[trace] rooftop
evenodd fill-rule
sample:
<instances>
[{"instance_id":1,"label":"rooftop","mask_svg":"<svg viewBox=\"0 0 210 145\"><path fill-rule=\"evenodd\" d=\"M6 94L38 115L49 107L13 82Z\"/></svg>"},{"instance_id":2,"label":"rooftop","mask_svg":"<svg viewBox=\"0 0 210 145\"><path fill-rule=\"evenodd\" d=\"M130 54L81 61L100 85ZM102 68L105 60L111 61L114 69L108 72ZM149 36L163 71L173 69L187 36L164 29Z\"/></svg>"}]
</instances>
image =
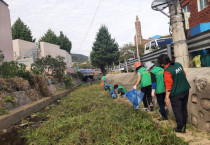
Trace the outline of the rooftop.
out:
<instances>
[{"instance_id":1,"label":"rooftop","mask_svg":"<svg viewBox=\"0 0 210 145\"><path fill-rule=\"evenodd\" d=\"M7 7L8 5L4 0L0 0L0 2L4 3Z\"/></svg>"}]
</instances>

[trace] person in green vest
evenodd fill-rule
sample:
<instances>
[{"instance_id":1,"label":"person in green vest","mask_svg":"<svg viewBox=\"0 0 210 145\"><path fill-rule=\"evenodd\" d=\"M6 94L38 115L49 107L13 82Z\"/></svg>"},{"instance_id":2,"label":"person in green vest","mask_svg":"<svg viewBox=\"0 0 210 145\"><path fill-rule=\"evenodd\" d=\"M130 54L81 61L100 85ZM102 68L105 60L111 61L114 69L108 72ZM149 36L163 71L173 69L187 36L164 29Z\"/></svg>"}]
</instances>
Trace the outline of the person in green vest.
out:
<instances>
[{"instance_id":1,"label":"person in green vest","mask_svg":"<svg viewBox=\"0 0 210 145\"><path fill-rule=\"evenodd\" d=\"M161 121L164 120L168 120L165 108L166 104L165 103L165 92L164 75L164 69L160 67L155 66L151 61L145 63L145 67L146 67L148 71L154 74L156 78L156 87L152 89L152 97L157 97L157 102L159 106L159 111L162 117L159 119L157 120Z\"/></svg>"},{"instance_id":2,"label":"person in green vest","mask_svg":"<svg viewBox=\"0 0 210 145\"><path fill-rule=\"evenodd\" d=\"M121 86L116 84L115 86L114 84L114 88L115 92L118 92L117 94L119 95L117 96L122 96L127 92L125 88Z\"/></svg>"},{"instance_id":3,"label":"person in green vest","mask_svg":"<svg viewBox=\"0 0 210 145\"><path fill-rule=\"evenodd\" d=\"M186 77L186 75L181 64L177 62L172 62L169 57L165 54L163 54L158 57L158 62L164 69L164 80L165 84L166 94L165 98L166 106L169 107L171 101L172 108L176 119L177 127L173 130L176 132L182 133L186 133L186 126L188 113L187 108L188 99L189 93L190 85ZM170 97L170 101L169 103L169 99Z\"/></svg>"},{"instance_id":4,"label":"person in green vest","mask_svg":"<svg viewBox=\"0 0 210 145\"><path fill-rule=\"evenodd\" d=\"M147 110L148 110L148 106L150 109L150 111L153 111L153 106L151 94L152 88L152 79L150 74L149 71L147 71L145 67L144 68L140 62L136 62L134 65L135 68L138 74L138 78L136 83L134 87L132 88L136 89L136 86L139 86L141 90L144 94L143 100L144 108L142 109Z\"/></svg>"},{"instance_id":5,"label":"person in green vest","mask_svg":"<svg viewBox=\"0 0 210 145\"><path fill-rule=\"evenodd\" d=\"M102 78L104 84L106 84L106 77L105 74Z\"/></svg>"},{"instance_id":6,"label":"person in green vest","mask_svg":"<svg viewBox=\"0 0 210 145\"><path fill-rule=\"evenodd\" d=\"M108 89L109 93L114 87L110 84L105 84L101 83L101 87L104 87L104 94L106 90L107 91Z\"/></svg>"}]
</instances>

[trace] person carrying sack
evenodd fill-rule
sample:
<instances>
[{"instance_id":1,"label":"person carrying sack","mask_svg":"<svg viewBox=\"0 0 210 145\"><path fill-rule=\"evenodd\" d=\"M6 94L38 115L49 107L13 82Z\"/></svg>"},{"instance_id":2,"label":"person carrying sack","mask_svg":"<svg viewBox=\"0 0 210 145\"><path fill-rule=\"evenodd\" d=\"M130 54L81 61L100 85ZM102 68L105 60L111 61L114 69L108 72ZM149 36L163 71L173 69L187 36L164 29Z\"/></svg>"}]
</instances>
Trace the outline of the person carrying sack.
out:
<instances>
[{"instance_id":1,"label":"person carrying sack","mask_svg":"<svg viewBox=\"0 0 210 145\"><path fill-rule=\"evenodd\" d=\"M165 101L168 108L170 104L169 99L169 97L171 102L172 108L176 119L177 127L173 129L175 130L173 131L181 133L186 133L186 126L188 114L187 107L189 93L190 85L186 77L186 75L181 64L177 62L172 62L169 57L165 54L163 54L158 57L158 62L164 69L164 79L166 92Z\"/></svg>"},{"instance_id":2,"label":"person carrying sack","mask_svg":"<svg viewBox=\"0 0 210 145\"><path fill-rule=\"evenodd\" d=\"M139 86L141 90L144 94L143 100L144 108L142 108L146 111L147 111L149 106L151 112L152 110L153 112L153 106L151 94L152 86L152 80L150 74L146 69L144 66L143 68L140 62L136 62L134 65L135 68L138 74L138 78L136 83L134 87L132 88L136 89L136 86Z\"/></svg>"},{"instance_id":3,"label":"person carrying sack","mask_svg":"<svg viewBox=\"0 0 210 145\"><path fill-rule=\"evenodd\" d=\"M165 103L165 92L164 75L164 69L160 67L154 66L156 65L151 62L147 62L146 61L145 66L149 72L153 73L154 75L155 73L156 81L156 88L154 89L152 89L152 94L151 94L154 99L155 95L157 98L157 102L159 106L160 110L159 108L160 115L161 113L161 118L157 120L160 120L158 121L168 120L165 108L166 104Z\"/></svg>"}]
</instances>

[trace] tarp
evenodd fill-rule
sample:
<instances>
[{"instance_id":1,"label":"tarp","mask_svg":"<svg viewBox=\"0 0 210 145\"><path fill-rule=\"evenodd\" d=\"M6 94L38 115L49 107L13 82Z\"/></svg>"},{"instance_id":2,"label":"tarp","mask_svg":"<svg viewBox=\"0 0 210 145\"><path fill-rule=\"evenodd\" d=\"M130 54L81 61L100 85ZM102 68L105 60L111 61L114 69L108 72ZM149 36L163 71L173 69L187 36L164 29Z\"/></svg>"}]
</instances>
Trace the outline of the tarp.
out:
<instances>
[{"instance_id":1,"label":"tarp","mask_svg":"<svg viewBox=\"0 0 210 145\"><path fill-rule=\"evenodd\" d=\"M123 97L127 97L133 105L134 109L137 109L141 102L144 96L144 93L141 92L137 90L133 89L127 92L127 93L123 95Z\"/></svg>"}]
</instances>

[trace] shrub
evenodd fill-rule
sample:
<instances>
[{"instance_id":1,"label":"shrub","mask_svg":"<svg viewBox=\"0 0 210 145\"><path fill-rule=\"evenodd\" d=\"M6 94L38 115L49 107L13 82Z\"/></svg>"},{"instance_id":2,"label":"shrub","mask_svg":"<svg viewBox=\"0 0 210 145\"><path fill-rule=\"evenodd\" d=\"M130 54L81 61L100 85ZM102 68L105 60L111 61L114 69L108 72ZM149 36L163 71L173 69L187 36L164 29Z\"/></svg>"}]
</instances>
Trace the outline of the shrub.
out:
<instances>
[{"instance_id":1,"label":"shrub","mask_svg":"<svg viewBox=\"0 0 210 145\"><path fill-rule=\"evenodd\" d=\"M73 80L71 76L65 75L64 76L64 82L66 86L66 88L71 88L73 85L73 81L72 83Z\"/></svg>"},{"instance_id":2,"label":"shrub","mask_svg":"<svg viewBox=\"0 0 210 145\"><path fill-rule=\"evenodd\" d=\"M20 77L27 80L30 80L30 72L26 70L26 68L25 64L22 64L15 61L10 61L12 62L3 62L1 66L0 64L0 77L5 78L9 78Z\"/></svg>"},{"instance_id":3,"label":"shrub","mask_svg":"<svg viewBox=\"0 0 210 145\"><path fill-rule=\"evenodd\" d=\"M79 71L77 71L77 74L81 81L83 78L83 74Z\"/></svg>"},{"instance_id":4,"label":"shrub","mask_svg":"<svg viewBox=\"0 0 210 145\"><path fill-rule=\"evenodd\" d=\"M15 101L11 96L7 96L4 100L6 102L16 103L15 102Z\"/></svg>"}]
</instances>

